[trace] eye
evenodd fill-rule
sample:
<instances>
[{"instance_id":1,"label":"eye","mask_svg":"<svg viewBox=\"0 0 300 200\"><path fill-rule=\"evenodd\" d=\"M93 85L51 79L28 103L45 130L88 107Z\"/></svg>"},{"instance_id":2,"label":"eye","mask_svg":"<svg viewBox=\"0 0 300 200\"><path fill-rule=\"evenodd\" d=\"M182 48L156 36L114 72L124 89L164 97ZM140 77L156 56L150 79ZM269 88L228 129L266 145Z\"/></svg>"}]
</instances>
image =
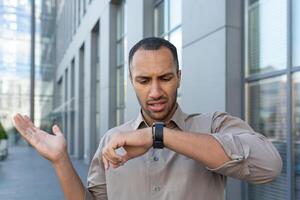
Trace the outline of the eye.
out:
<instances>
[{"instance_id":1,"label":"eye","mask_svg":"<svg viewBox=\"0 0 300 200\"><path fill-rule=\"evenodd\" d=\"M161 80L164 81L169 81L174 77L172 76L168 76L170 75L161 77Z\"/></svg>"},{"instance_id":2,"label":"eye","mask_svg":"<svg viewBox=\"0 0 300 200\"><path fill-rule=\"evenodd\" d=\"M142 79L138 79L137 82L141 84L147 84L149 81L149 79L143 78Z\"/></svg>"}]
</instances>

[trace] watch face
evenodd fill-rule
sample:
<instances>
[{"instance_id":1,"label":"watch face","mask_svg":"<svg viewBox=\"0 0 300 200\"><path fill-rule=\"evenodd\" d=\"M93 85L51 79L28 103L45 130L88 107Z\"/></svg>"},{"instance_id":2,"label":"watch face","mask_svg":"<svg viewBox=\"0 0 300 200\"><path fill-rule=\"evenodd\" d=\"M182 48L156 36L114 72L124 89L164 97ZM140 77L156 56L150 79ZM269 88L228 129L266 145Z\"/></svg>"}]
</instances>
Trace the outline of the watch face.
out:
<instances>
[{"instance_id":1,"label":"watch face","mask_svg":"<svg viewBox=\"0 0 300 200\"><path fill-rule=\"evenodd\" d=\"M162 148L164 147L163 138L163 128L165 124L162 122L155 122L153 125L152 132L153 130L153 141L154 139L153 144L153 148Z\"/></svg>"}]
</instances>

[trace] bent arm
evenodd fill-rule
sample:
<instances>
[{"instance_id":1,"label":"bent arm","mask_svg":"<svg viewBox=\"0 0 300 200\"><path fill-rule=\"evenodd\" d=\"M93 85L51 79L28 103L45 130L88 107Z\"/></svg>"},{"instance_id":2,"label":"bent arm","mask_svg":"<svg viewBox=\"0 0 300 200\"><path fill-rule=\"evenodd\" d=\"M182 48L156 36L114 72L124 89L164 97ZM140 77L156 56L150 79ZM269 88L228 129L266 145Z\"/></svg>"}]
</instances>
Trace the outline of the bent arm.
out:
<instances>
[{"instance_id":1,"label":"bent arm","mask_svg":"<svg viewBox=\"0 0 300 200\"><path fill-rule=\"evenodd\" d=\"M212 133L196 133L184 132L165 128L164 137L165 146L178 153L183 154L205 165L210 170L224 175L243 180L249 181L253 183L264 183L272 181L280 174L282 167L282 161L280 156L273 144L262 135L254 132L248 124L238 118L233 117L225 113L216 113L213 118L212 127Z\"/></svg>"},{"instance_id":2,"label":"bent arm","mask_svg":"<svg viewBox=\"0 0 300 200\"><path fill-rule=\"evenodd\" d=\"M166 147L178 153L189 157L201 163L210 168L215 168L227 162L231 160L229 158L220 144L212 135L208 134L202 134L187 132L180 131L172 129L165 128L164 133L164 143Z\"/></svg>"}]
</instances>

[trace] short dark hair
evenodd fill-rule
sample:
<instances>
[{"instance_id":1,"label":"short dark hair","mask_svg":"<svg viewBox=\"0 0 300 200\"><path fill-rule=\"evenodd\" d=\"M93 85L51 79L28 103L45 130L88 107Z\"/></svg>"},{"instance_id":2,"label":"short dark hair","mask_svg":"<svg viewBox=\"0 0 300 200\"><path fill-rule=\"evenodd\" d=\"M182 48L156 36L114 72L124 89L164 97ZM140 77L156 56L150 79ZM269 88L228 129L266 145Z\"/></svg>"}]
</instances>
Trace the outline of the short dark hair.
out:
<instances>
[{"instance_id":1,"label":"short dark hair","mask_svg":"<svg viewBox=\"0 0 300 200\"><path fill-rule=\"evenodd\" d=\"M161 48L161 47L165 47L169 49L171 51L175 65L176 65L176 69L179 70L179 65L177 53L177 49L176 48L173 44L166 40L162 38L156 37L149 37L141 40L132 47L129 53L129 60L128 58L129 64L129 71L131 75L131 63L134 55L136 51L140 49L149 50L157 50Z\"/></svg>"}]
</instances>

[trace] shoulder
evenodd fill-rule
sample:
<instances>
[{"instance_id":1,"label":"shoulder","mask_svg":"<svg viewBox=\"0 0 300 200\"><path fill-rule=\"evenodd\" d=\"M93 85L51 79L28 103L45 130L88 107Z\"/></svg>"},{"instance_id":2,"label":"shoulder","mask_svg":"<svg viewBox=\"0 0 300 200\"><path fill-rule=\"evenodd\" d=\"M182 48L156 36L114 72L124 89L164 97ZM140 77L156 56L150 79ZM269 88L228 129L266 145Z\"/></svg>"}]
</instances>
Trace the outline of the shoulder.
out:
<instances>
[{"instance_id":1,"label":"shoulder","mask_svg":"<svg viewBox=\"0 0 300 200\"><path fill-rule=\"evenodd\" d=\"M192 121L193 122L197 121L200 122L198 121L205 122L211 122L215 120L217 118L224 116L231 116L228 113L219 111L215 111L213 112L199 113L189 114L187 115L186 122Z\"/></svg>"},{"instance_id":2,"label":"shoulder","mask_svg":"<svg viewBox=\"0 0 300 200\"><path fill-rule=\"evenodd\" d=\"M220 126L224 120L229 119L231 115L225 112L219 111L215 111L211 112L201 113L192 114L188 114L186 120L185 119L186 127L188 127L188 130L196 131L209 132L214 132L214 130L216 126Z\"/></svg>"}]
</instances>

